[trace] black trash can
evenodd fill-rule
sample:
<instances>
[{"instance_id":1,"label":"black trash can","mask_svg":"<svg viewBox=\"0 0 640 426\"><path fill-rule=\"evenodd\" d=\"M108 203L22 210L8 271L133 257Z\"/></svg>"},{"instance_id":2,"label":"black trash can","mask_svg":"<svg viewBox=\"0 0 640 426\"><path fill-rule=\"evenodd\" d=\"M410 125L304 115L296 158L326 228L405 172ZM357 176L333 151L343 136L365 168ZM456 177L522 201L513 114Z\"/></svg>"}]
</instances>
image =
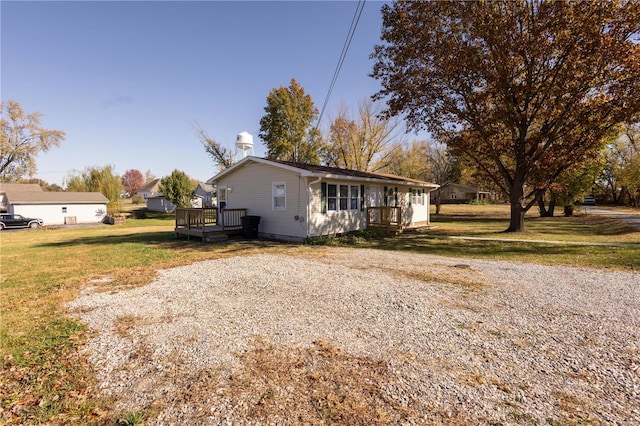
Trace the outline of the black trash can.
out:
<instances>
[{"instance_id":1,"label":"black trash can","mask_svg":"<svg viewBox=\"0 0 640 426\"><path fill-rule=\"evenodd\" d=\"M259 216L248 215L241 217L243 232L243 236L246 238L258 238L259 234L259 224L262 216Z\"/></svg>"}]
</instances>

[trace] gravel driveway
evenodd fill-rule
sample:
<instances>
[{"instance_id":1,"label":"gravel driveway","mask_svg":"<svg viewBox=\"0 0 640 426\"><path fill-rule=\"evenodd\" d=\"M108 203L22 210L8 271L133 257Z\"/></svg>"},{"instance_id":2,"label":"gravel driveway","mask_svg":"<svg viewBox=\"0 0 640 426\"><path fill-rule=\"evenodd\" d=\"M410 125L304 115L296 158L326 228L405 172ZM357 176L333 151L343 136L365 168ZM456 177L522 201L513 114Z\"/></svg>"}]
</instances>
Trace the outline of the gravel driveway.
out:
<instances>
[{"instance_id":1,"label":"gravel driveway","mask_svg":"<svg viewBox=\"0 0 640 426\"><path fill-rule=\"evenodd\" d=\"M348 417L336 415L349 403L354 413L359 406L348 398L363 389L360 423L367 423L366 400L376 411L369 423L414 424L640 424L640 274L508 262L447 258L401 252L319 248L310 254L256 254L209 261L159 272L156 281L143 287L109 293L92 286L69 306L71 312L94 330L85 350L97 372L102 394L116 398L116 410L148 412L147 424L244 424L351 423ZM329 378L340 398L320 397L315 387L325 368L333 368L340 362L344 377ZM288 354L270 367L247 362ZM289 375L287 381L278 382L275 371ZM278 371L293 356L295 362Z\"/></svg>"}]
</instances>

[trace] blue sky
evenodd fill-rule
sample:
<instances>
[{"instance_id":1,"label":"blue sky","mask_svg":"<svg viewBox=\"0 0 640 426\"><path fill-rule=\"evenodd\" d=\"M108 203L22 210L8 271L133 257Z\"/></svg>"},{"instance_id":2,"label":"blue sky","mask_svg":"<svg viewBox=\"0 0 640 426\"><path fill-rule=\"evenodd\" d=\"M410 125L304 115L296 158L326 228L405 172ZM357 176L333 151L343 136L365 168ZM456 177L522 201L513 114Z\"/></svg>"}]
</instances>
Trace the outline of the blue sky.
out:
<instances>
[{"instance_id":1,"label":"blue sky","mask_svg":"<svg viewBox=\"0 0 640 426\"><path fill-rule=\"evenodd\" d=\"M17 2L2 0L1 5L1 98L18 100L27 112L42 112L44 127L66 131L67 135L61 146L38 156L38 177L52 183L63 184L64 176L91 166L113 165L119 175L130 169L149 170L159 178L178 168L198 180L206 180L218 172L197 138L196 124L223 145L233 147L237 134L245 130L254 136L255 155L263 156L266 148L257 135L270 89L288 85L292 77L298 80L320 110L325 98L357 5L353 1L222 2L123 1ZM341 103L351 108L380 89L378 82L368 76L374 63L368 58L380 36L382 2L368 0L321 124L323 130Z\"/></svg>"}]
</instances>

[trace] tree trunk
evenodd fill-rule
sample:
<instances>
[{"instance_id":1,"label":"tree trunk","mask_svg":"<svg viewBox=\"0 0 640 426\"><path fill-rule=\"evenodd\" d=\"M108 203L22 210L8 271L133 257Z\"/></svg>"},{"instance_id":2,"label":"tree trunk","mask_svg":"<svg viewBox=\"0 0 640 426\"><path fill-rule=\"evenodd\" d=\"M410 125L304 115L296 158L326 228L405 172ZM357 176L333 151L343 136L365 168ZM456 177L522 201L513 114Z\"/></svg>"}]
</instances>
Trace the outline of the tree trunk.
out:
<instances>
[{"instance_id":1,"label":"tree trunk","mask_svg":"<svg viewBox=\"0 0 640 426\"><path fill-rule=\"evenodd\" d=\"M436 192L436 206L435 215L439 215L440 214L440 210L441 204L442 194L440 189L437 189Z\"/></svg>"},{"instance_id":2,"label":"tree trunk","mask_svg":"<svg viewBox=\"0 0 640 426\"><path fill-rule=\"evenodd\" d=\"M520 183L514 182L511 187L511 192L509 196L511 208L510 209L510 225L504 232L524 232L524 217L526 212L522 204L524 197L524 182Z\"/></svg>"},{"instance_id":3,"label":"tree trunk","mask_svg":"<svg viewBox=\"0 0 640 426\"><path fill-rule=\"evenodd\" d=\"M504 232L524 232L524 217L526 212L519 201L511 203L510 224L508 228Z\"/></svg>"},{"instance_id":4,"label":"tree trunk","mask_svg":"<svg viewBox=\"0 0 640 426\"><path fill-rule=\"evenodd\" d=\"M553 195L552 195L549 203L549 207L547 213L547 217L553 217L556 203L556 197Z\"/></svg>"},{"instance_id":5,"label":"tree trunk","mask_svg":"<svg viewBox=\"0 0 640 426\"><path fill-rule=\"evenodd\" d=\"M544 196L542 196L538 201L538 206L540 217L546 217L548 216L548 212L545 206L544 200Z\"/></svg>"}]
</instances>

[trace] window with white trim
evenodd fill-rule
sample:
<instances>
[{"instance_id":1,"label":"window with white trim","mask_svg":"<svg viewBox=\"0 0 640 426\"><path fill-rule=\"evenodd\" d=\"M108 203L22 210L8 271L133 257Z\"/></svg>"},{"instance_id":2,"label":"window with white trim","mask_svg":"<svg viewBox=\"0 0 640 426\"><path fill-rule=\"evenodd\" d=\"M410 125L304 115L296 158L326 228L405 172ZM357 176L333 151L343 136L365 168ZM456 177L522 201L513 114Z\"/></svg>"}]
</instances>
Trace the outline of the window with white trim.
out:
<instances>
[{"instance_id":1,"label":"window with white trim","mask_svg":"<svg viewBox=\"0 0 640 426\"><path fill-rule=\"evenodd\" d=\"M357 185L347 185L327 184L327 211L340 211L359 210L360 206L360 187Z\"/></svg>"},{"instance_id":2,"label":"window with white trim","mask_svg":"<svg viewBox=\"0 0 640 426\"><path fill-rule=\"evenodd\" d=\"M273 210L286 210L286 183L282 182L273 182L272 185L272 196L273 204L272 206Z\"/></svg>"},{"instance_id":3,"label":"window with white trim","mask_svg":"<svg viewBox=\"0 0 640 426\"><path fill-rule=\"evenodd\" d=\"M419 189L411 189L411 195L412 199L411 200L412 204L419 205L424 205L424 203L423 190Z\"/></svg>"}]
</instances>

